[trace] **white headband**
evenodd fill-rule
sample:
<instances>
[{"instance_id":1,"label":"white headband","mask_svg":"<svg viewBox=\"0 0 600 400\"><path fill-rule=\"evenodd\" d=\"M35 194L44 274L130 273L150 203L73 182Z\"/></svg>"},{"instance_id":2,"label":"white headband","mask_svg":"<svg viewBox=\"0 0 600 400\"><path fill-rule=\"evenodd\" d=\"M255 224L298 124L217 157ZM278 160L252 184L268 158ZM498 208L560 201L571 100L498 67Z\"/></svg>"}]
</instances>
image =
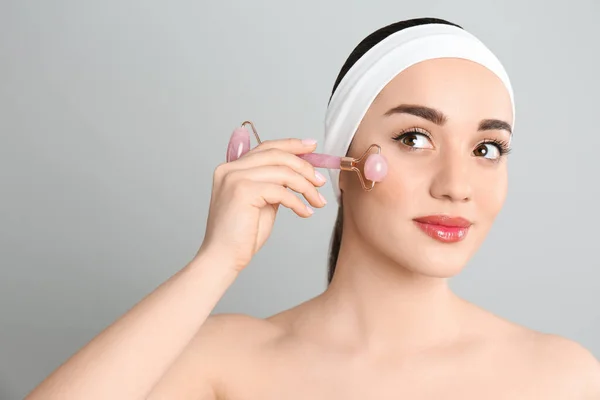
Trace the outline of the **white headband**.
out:
<instances>
[{"instance_id":1,"label":"white headband","mask_svg":"<svg viewBox=\"0 0 600 400\"><path fill-rule=\"evenodd\" d=\"M451 25L439 24L428 24L407 28L390 35L370 49L350 68L335 90L328 107L325 118L324 153L339 156L345 156L355 133L361 121L371 104L384 87L396 76L405 69L417 63L427 60L441 58L459 58L473 61L489 69L499 77L507 88L512 102L514 127L515 105L513 91L507 73L495 55L480 41L476 37L462 29ZM329 173L336 198L339 203L341 194L339 187L339 178L340 170L330 168Z\"/></svg>"}]
</instances>

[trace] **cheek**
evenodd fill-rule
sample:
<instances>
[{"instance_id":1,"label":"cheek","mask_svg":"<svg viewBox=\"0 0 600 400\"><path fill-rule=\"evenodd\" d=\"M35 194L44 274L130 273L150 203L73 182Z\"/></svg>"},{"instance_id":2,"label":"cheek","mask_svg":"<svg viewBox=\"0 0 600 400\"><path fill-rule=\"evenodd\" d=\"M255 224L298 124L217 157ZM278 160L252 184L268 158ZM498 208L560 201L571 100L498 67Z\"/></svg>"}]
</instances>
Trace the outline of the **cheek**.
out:
<instances>
[{"instance_id":1,"label":"cheek","mask_svg":"<svg viewBox=\"0 0 600 400\"><path fill-rule=\"evenodd\" d=\"M494 219L504 205L507 193L507 173L505 167L489 173L483 173L478 177L476 190L474 192L474 198L477 207L482 217Z\"/></svg>"},{"instance_id":2,"label":"cheek","mask_svg":"<svg viewBox=\"0 0 600 400\"><path fill-rule=\"evenodd\" d=\"M344 203L349 205L349 209L359 229L371 235L380 235L379 228L384 227L389 236L395 229L390 230L390 224L415 217L415 205L425 192L427 185L427 180L420 168L416 168L414 161L410 162L392 154L388 150L388 171L384 180L376 184L373 190L368 192L363 190L355 173L343 172L341 180L342 184L345 188L344 193Z\"/></svg>"},{"instance_id":3,"label":"cheek","mask_svg":"<svg viewBox=\"0 0 600 400\"><path fill-rule=\"evenodd\" d=\"M415 211L415 206L423 196L427 194L429 183L431 179L427 169L420 166L420 163L410 159L409 157L392 156L388 158L388 172L386 178L375 187L372 199L375 205L386 209L386 211L395 210L397 214L405 214L409 215Z\"/></svg>"}]
</instances>

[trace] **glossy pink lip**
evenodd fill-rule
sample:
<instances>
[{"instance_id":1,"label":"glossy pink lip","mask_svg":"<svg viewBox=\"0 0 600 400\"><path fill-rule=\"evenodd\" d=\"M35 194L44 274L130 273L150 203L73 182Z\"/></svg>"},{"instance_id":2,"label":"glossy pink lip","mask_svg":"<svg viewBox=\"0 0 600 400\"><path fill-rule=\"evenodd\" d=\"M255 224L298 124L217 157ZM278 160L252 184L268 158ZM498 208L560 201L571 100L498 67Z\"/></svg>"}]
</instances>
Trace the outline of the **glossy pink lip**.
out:
<instances>
[{"instance_id":1,"label":"glossy pink lip","mask_svg":"<svg viewBox=\"0 0 600 400\"><path fill-rule=\"evenodd\" d=\"M452 243L460 241L465 238L472 223L469 221L461 217L452 217L444 215L434 215L416 218L413 220L419 228L430 237L445 243Z\"/></svg>"}]
</instances>

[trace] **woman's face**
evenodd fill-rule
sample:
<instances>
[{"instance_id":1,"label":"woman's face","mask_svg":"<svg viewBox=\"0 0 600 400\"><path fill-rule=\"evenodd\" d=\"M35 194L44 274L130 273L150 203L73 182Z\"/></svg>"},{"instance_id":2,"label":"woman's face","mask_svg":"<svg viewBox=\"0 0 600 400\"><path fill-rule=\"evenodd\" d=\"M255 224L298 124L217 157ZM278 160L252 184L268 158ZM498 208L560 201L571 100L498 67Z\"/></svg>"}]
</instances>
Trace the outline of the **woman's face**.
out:
<instances>
[{"instance_id":1,"label":"woman's face","mask_svg":"<svg viewBox=\"0 0 600 400\"><path fill-rule=\"evenodd\" d=\"M343 194L345 226L355 231L352 235L394 262L412 271L431 276L448 277L460 271L482 242L504 202L507 190L507 163L505 153L508 145L513 118L510 97L502 81L486 68L471 61L458 59L436 59L419 63L403 71L384 88L363 118L349 151L349 156L358 157L373 143L380 145L389 165L387 177L370 192L363 191L355 174L347 172L341 174L340 184ZM468 220L469 227L444 227L439 224L460 225L460 221L444 220L444 216ZM437 215L439 220L421 218Z\"/></svg>"}]
</instances>

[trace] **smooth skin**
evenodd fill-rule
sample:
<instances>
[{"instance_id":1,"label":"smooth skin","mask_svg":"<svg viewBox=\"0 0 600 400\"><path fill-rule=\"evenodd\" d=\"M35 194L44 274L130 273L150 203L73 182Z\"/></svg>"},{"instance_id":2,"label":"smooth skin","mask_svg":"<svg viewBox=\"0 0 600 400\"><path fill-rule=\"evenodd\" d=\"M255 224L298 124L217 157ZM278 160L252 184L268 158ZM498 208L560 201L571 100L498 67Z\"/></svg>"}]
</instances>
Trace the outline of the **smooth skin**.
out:
<instances>
[{"instance_id":1,"label":"smooth skin","mask_svg":"<svg viewBox=\"0 0 600 400\"><path fill-rule=\"evenodd\" d=\"M293 191L299 193L314 209L325 206L318 190L325 182L312 166L294 155L314 151L317 146L297 139L266 141L238 160L216 167L206 236L195 258L58 368L29 395L26 400L114 399L275 400L361 399L546 399L600 399L600 363L578 343L555 335L537 332L503 319L453 294L447 279L459 273L483 241L504 202L507 189L507 160L489 140L507 142L511 135L504 129L479 130L481 120L496 119L512 124L513 118L510 100L502 82L486 68L466 60L439 59L422 62L402 72L384 88L365 115L350 149L350 155L359 155L372 143L379 143L389 163L388 177L371 192L364 192L353 174L341 174L344 208L344 232L334 281L323 293L295 307L264 319L236 314L209 315L221 297L269 237L280 204L304 218L313 213ZM419 230L411 219L432 214L461 216L474 222L465 240L453 244L437 242ZM427 106L445 114L443 124L405 112L386 115L387 111L401 104ZM413 128L418 130L398 141L392 138Z\"/></svg>"}]
</instances>

